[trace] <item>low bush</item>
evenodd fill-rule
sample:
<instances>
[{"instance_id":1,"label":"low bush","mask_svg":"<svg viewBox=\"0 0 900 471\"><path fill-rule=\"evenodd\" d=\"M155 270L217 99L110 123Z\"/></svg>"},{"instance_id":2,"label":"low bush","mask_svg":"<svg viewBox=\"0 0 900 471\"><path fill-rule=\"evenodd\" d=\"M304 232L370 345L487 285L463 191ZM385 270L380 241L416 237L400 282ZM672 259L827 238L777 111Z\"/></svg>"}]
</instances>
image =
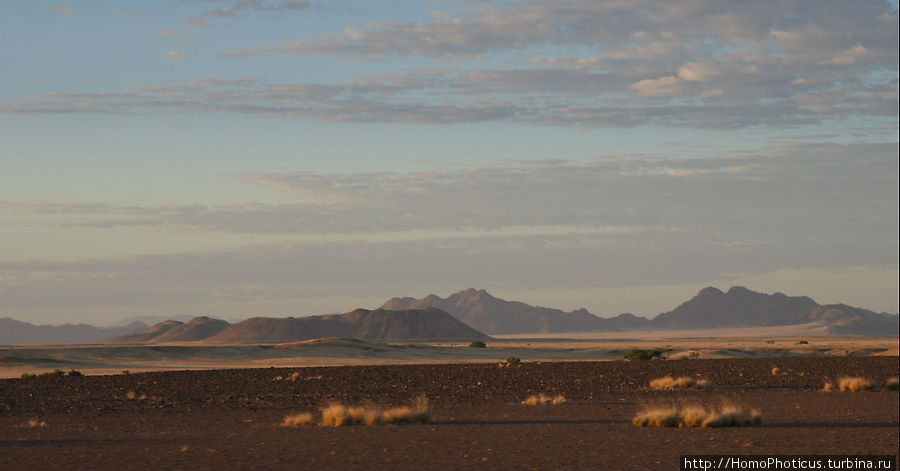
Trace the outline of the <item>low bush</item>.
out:
<instances>
[{"instance_id":1,"label":"low bush","mask_svg":"<svg viewBox=\"0 0 900 471\"><path fill-rule=\"evenodd\" d=\"M412 405L395 407L387 409L372 407L355 406L349 407L339 404L333 404L323 409L321 426L341 426L361 424L367 425L413 423L424 423L430 420L430 407L428 399L420 396Z\"/></svg>"},{"instance_id":2,"label":"low bush","mask_svg":"<svg viewBox=\"0 0 900 471\"><path fill-rule=\"evenodd\" d=\"M640 427L696 427L707 428L751 425L761 423L761 414L755 410L745 412L738 407L731 405L724 405L717 409L710 409L697 405L687 405L682 407L671 406L652 406L643 408L632 420L633 424Z\"/></svg>"},{"instance_id":3,"label":"low bush","mask_svg":"<svg viewBox=\"0 0 900 471\"><path fill-rule=\"evenodd\" d=\"M892 390L896 391L896 390L900 389L900 378L894 377L895 378L890 378L885 381L885 385L888 390Z\"/></svg>"},{"instance_id":4,"label":"low bush","mask_svg":"<svg viewBox=\"0 0 900 471\"><path fill-rule=\"evenodd\" d=\"M843 377L838 380L838 387L841 392L853 392L868 391L872 389L873 383L868 379L861 377Z\"/></svg>"},{"instance_id":5,"label":"low bush","mask_svg":"<svg viewBox=\"0 0 900 471\"><path fill-rule=\"evenodd\" d=\"M651 360L662 357L662 351L658 350L634 349L624 355L625 360L636 361L634 360L642 361Z\"/></svg>"},{"instance_id":6,"label":"low bush","mask_svg":"<svg viewBox=\"0 0 900 471\"><path fill-rule=\"evenodd\" d=\"M551 397L541 393L541 394L529 396L529 397L521 403L524 405L534 406L539 405L560 405L566 402L565 396L559 395Z\"/></svg>"},{"instance_id":7,"label":"low bush","mask_svg":"<svg viewBox=\"0 0 900 471\"><path fill-rule=\"evenodd\" d=\"M487 347L484 341L474 341L469 344L469 347L474 348L485 348Z\"/></svg>"},{"instance_id":8,"label":"low bush","mask_svg":"<svg viewBox=\"0 0 900 471\"><path fill-rule=\"evenodd\" d=\"M690 377L684 377L674 378L670 376L666 376L651 381L649 384L651 389L658 390L692 389L706 389L712 387L711 383L707 380L702 379L696 380Z\"/></svg>"}]
</instances>

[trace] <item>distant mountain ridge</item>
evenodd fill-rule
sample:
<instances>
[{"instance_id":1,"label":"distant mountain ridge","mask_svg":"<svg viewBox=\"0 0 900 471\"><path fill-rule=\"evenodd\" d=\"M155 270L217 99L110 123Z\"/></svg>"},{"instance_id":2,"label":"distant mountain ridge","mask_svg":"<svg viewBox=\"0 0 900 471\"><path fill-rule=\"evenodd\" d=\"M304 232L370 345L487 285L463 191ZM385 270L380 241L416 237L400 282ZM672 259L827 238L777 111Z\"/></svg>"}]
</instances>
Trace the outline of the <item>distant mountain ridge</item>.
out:
<instances>
[{"instance_id":1,"label":"distant mountain ridge","mask_svg":"<svg viewBox=\"0 0 900 471\"><path fill-rule=\"evenodd\" d=\"M114 343L181 342L199 341L214 336L232 325L226 321L203 316L194 318L187 323L173 320L168 320L158 323L147 330L138 334L124 336L113 339Z\"/></svg>"},{"instance_id":2,"label":"distant mountain ridge","mask_svg":"<svg viewBox=\"0 0 900 471\"><path fill-rule=\"evenodd\" d=\"M8 318L0 318L0 345L49 344L82 344L103 343L120 336L136 333L147 329L147 325L140 322L133 322L124 326L114 327L97 327L86 324L37 325Z\"/></svg>"},{"instance_id":3,"label":"distant mountain ridge","mask_svg":"<svg viewBox=\"0 0 900 471\"><path fill-rule=\"evenodd\" d=\"M582 308L570 312L495 298L485 290L466 289L442 298L432 294L420 299L408 297L389 299L381 308L371 311L360 309L343 314L295 318L253 318L232 324L223 320L206 317L197 317L187 322L168 320L148 328L146 324L135 322L125 326L101 328L83 324L68 324L60 326L39 326L7 318L0 318L0 345L98 343L113 341L119 343L212 342L289 342L324 337L385 338L481 338L488 334L565 333L570 332L611 332L635 330L688 330L797 325L812 325L826 335L897 335L900 324L900 315L875 312L842 304L820 305L807 296L788 296L782 293L764 294L736 285L725 292L713 287L703 288L697 295L670 311L662 313L652 319L625 313L612 318L601 318ZM422 309L441 313L411 314Z\"/></svg>"},{"instance_id":4,"label":"distant mountain ridge","mask_svg":"<svg viewBox=\"0 0 900 471\"><path fill-rule=\"evenodd\" d=\"M503 334L643 330L683 330L752 327L817 323L830 335L897 335L898 315L883 314L844 305L820 305L807 296L788 296L782 293L768 294L756 292L736 285L725 292L713 287L704 288L697 295L670 311L658 315L652 319L622 313L614 318L600 318L584 309L568 312L499 299L482 290L467 289L443 298L432 294L420 299L409 298L391 298L381 307L395 309L433 306L442 309L466 323L488 334Z\"/></svg>"},{"instance_id":5,"label":"distant mountain ridge","mask_svg":"<svg viewBox=\"0 0 900 471\"><path fill-rule=\"evenodd\" d=\"M566 332L605 330L626 330L643 328L650 321L630 314L624 314L611 319L600 318L583 309L567 312L557 309L533 306L517 301L506 301L490 295L487 291L470 288L450 295L445 299L432 294L420 299L410 298L391 298L380 307L386 309L409 309L429 306L444 310L462 321L483 332L500 334Z\"/></svg>"},{"instance_id":6,"label":"distant mountain ridge","mask_svg":"<svg viewBox=\"0 0 900 471\"><path fill-rule=\"evenodd\" d=\"M115 340L116 343L150 343L202 341L206 343L284 343L330 337L341 337L367 339L427 339L438 338L479 339L488 337L439 309L427 307L418 309L394 310L379 309L375 310L357 309L349 313L295 318L276 318L256 317L234 324L204 317L195 319L187 323L172 321L161 322L141 334L121 337Z\"/></svg>"}]
</instances>

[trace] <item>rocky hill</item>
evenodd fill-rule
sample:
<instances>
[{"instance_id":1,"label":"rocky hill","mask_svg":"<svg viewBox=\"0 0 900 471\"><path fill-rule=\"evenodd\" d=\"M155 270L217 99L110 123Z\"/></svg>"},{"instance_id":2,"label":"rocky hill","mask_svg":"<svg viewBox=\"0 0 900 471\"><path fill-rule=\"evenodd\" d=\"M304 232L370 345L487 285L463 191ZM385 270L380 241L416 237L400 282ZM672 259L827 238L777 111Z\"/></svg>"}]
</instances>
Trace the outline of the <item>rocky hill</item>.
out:
<instances>
[{"instance_id":1,"label":"rocky hill","mask_svg":"<svg viewBox=\"0 0 900 471\"><path fill-rule=\"evenodd\" d=\"M439 309L431 308L400 310L374 310L358 309L344 314L304 317L273 318L261 317L252 318L232 325L226 322L207 318L197 318L187 323L168 321L158 324L142 334L118 338L117 343L145 343L201 341L208 343L275 343L292 342L320 338L339 337L369 339L429 339L433 338L462 339L478 339L486 336Z\"/></svg>"}]
</instances>

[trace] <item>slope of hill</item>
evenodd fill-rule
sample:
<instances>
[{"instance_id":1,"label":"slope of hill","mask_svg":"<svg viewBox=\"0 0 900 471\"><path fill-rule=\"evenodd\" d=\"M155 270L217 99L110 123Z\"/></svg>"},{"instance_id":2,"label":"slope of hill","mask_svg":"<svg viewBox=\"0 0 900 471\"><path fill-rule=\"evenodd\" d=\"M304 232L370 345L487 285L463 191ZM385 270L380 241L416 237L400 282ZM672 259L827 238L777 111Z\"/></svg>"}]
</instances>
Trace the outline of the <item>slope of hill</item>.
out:
<instances>
[{"instance_id":1,"label":"slope of hill","mask_svg":"<svg viewBox=\"0 0 900 471\"><path fill-rule=\"evenodd\" d=\"M434 308L392 310L378 309L373 311L359 309L343 314L293 318L252 318L230 326L219 333L206 339L210 343L271 343L290 342L329 337L343 337L369 339L414 339L437 338L472 339L485 338L486 336L442 311Z\"/></svg>"},{"instance_id":2,"label":"slope of hill","mask_svg":"<svg viewBox=\"0 0 900 471\"><path fill-rule=\"evenodd\" d=\"M843 305L821 306L807 296L788 296L782 293L768 294L755 292L739 285L724 292L713 287L704 288L695 296L674 309L650 319L630 314L621 314L613 318L600 318L583 309L567 312L556 309L531 306L524 303L496 298L483 290L467 289L442 298L433 294L420 299L408 297L390 299L382 307L386 309L405 309L426 306L442 309L473 327L490 334L552 333L557 332L602 332L636 330L686 330L807 324L813 322L821 324L828 333L836 335L897 335L898 316L883 314Z\"/></svg>"},{"instance_id":3,"label":"slope of hill","mask_svg":"<svg viewBox=\"0 0 900 471\"><path fill-rule=\"evenodd\" d=\"M476 329L491 334L542 333L608 330L616 331L642 328L649 321L629 314L621 315L612 319L602 319L583 309L567 312L557 309L533 306L517 301L507 301L490 295L487 291L470 288L450 295L445 299L432 294L420 299L410 298L392 298L382 305L382 309L406 309L424 307L433 307L443 310Z\"/></svg>"},{"instance_id":4,"label":"slope of hill","mask_svg":"<svg viewBox=\"0 0 900 471\"><path fill-rule=\"evenodd\" d=\"M173 320L169 320L158 323L149 329L138 334L125 336L114 339L113 343L151 343L174 342L186 342L202 340L217 334L232 325L226 321L202 316L193 319L186 323Z\"/></svg>"},{"instance_id":5,"label":"slope of hill","mask_svg":"<svg viewBox=\"0 0 900 471\"><path fill-rule=\"evenodd\" d=\"M657 329L695 329L733 327L747 327L769 325L783 325L783 321L802 315L819 305L808 297L790 297L778 292L772 295L755 292L743 287L736 286L731 288L725 293L713 287L704 288L693 298L673 310L659 315L652 320L652 326Z\"/></svg>"},{"instance_id":6,"label":"slope of hill","mask_svg":"<svg viewBox=\"0 0 900 471\"><path fill-rule=\"evenodd\" d=\"M47 325L37 325L8 318L0 318L0 345L41 344L80 344L101 343L120 336L142 331L148 328L146 324L136 322L124 326L106 328L83 324Z\"/></svg>"},{"instance_id":7,"label":"slope of hill","mask_svg":"<svg viewBox=\"0 0 900 471\"><path fill-rule=\"evenodd\" d=\"M900 323L900 316L874 312L841 304L819 305L808 312L788 320L790 324L809 322L818 322L827 326L827 333L835 335L870 335L874 333L889 334L897 334Z\"/></svg>"}]
</instances>

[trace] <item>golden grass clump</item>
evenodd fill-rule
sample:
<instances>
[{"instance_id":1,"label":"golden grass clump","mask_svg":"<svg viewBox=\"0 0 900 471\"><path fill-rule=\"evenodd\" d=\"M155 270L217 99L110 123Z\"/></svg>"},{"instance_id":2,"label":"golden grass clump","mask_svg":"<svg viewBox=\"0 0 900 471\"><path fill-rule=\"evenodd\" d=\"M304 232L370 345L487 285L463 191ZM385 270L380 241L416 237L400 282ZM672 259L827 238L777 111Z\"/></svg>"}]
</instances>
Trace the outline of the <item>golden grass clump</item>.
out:
<instances>
[{"instance_id":1,"label":"golden grass clump","mask_svg":"<svg viewBox=\"0 0 900 471\"><path fill-rule=\"evenodd\" d=\"M831 382L825 382L825 383L822 390L824 392L832 392L837 391L837 388L835 384Z\"/></svg>"},{"instance_id":2,"label":"golden grass clump","mask_svg":"<svg viewBox=\"0 0 900 471\"><path fill-rule=\"evenodd\" d=\"M378 408L358 406L347 407L340 404L334 404L322 409L322 421L320 425L327 426L339 426L361 424L372 426L380 424L425 423L430 419L430 407L428 399L420 396L412 405L395 407L383 410Z\"/></svg>"},{"instance_id":3,"label":"golden grass clump","mask_svg":"<svg viewBox=\"0 0 900 471\"><path fill-rule=\"evenodd\" d=\"M852 392L867 391L872 389L873 383L867 379L862 377L843 377L838 380L838 387L841 392Z\"/></svg>"},{"instance_id":4,"label":"golden grass clump","mask_svg":"<svg viewBox=\"0 0 900 471\"><path fill-rule=\"evenodd\" d=\"M746 412L733 405L724 405L717 409L710 409L697 405L686 405L680 407L672 406L646 407L637 414L632 420L633 424L640 427L693 427L708 428L738 426L757 424L761 423L761 415L759 411L753 410Z\"/></svg>"},{"instance_id":5,"label":"golden grass clump","mask_svg":"<svg viewBox=\"0 0 900 471\"><path fill-rule=\"evenodd\" d=\"M46 422L45 421L41 421L37 419L32 419L27 422L27 426L30 428L43 428L47 426Z\"/></svg>"},{"instance_id":6,"label":"golden grass clump","mask_svg":"<svg viewBox=\"0 0 900 471\"><path fill-rule=\"evenodd\" d=\"M896 377L892 377L894 378L890 378L885 381L885 385L888 390L892 390L896 391L896 390L900 389L900 378Z\"/></svg>"},{"instance_id":7,"label":"golden grass clump","mask_svg":"<svg viewBox=\"0 0 900 471\"><path fill-rule=\"evenodd\" d=\"M707 380L702 379L698 380L685 376L684 377L674 378L670 376L666 376L651 381L650 384L651 389L656 390L694 389L704 389L712 387L711 383Z\"/></svg>"},{"instance_id":8,"label":"golden grass clump","mask_svg":"<svg viewBox=\"0 0 900 471\"><path fill-rule=\"evenodd\" d=\"M535 406L538 405L545 405L550 404L555 406L563 404L566 402L566 398L562 395L558 395L551 397L542 393L537 395L532 395L522 402L523 405Z\"/></svg>"},{"instance_id":9,"label":"golden grass clump","mask_svg":"<svg viewBox=\"0 0 900 471\"><path fill-rule=\"evenodd\" d=\"M310 413L299 413L284 417L282 424L284 426L299 426L311 424L313 421L313 415Z\"/></svg>"},{"instance_id":10,"label":"golden grass clump","mask_svg":"<svg viewBox=\"0 0 900 471\"><path fill-rule=\"evenodd\" d=\"M773 376L777 376L781 375L782 372L780 368L776 367L773 367L771 371L771 375Z\"/></svg>"}]
</instances>

